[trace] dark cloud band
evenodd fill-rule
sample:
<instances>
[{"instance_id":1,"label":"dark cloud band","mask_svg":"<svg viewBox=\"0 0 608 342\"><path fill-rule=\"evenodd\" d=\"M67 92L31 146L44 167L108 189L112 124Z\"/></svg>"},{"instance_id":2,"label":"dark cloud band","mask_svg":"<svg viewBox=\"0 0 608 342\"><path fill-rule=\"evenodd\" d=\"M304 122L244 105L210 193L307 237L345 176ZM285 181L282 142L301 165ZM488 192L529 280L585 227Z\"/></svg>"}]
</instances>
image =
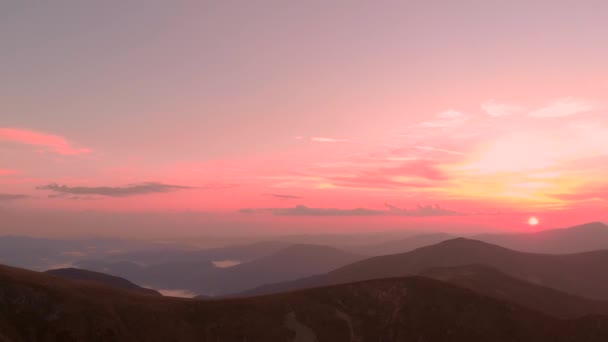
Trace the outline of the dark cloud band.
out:
<instances>
[{"instance_id":1,"label":"dark cloud band","mask_svg":"<svg viewBox=\"0 0 608 342\"><path fill-rule=\"evenodd\" d=\"M73 187L65 185L60 185L55 183L37 187L38 190L48 190L53 192L57 195L92 195L112 197L123 197L159 193L165 193L188 189L194 189L195 187L158 183L152 182L133 184L122 187L110 187L106 186L94 187L77 186Z\"/></svg>"}]
</instances>

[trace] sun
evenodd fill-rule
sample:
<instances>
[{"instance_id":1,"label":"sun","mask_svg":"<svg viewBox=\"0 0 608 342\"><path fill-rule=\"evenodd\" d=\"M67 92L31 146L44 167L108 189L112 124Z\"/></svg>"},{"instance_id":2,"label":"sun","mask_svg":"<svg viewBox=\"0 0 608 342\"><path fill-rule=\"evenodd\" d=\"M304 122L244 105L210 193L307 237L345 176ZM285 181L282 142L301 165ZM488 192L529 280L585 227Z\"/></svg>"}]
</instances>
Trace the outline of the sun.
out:
<instances>
[{"instance_id":1,"label":"sun","mask_svg":"<svg viewBox=\"0 0 608 342\"><path fill-rule=\"evenodd\" d=\"M533 216L529 218L527 223L531 226L535 226L539 224L540 223L538 219L539 218L537 218Z\"/></svg>"}]
</instances>

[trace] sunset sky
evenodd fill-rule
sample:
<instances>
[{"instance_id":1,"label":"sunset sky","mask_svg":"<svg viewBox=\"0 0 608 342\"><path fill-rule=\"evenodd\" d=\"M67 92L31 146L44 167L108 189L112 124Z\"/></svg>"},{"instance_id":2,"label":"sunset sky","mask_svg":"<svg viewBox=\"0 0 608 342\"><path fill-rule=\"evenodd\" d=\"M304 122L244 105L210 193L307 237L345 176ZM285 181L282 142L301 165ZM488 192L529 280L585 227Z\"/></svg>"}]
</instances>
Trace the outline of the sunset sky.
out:
<instances>
[{"instance_id":1,"label":"sunset sky","mask_svg":"<svg viewBox=\"0 0 608 342\"><path fill-rule=\"evenodd\" d=\"M41 2L5 1L0 6L0 216L16 212L200 212L213 217L213 222L237 222L254 227L297 224L319 232L357 222L360 230L446 222L514 230L530 229L525 223L532 214L539 218L541 228L608 219L606 207L608 192L608 1L385 1L51 1Z\"/></svg>"}]
</instances>

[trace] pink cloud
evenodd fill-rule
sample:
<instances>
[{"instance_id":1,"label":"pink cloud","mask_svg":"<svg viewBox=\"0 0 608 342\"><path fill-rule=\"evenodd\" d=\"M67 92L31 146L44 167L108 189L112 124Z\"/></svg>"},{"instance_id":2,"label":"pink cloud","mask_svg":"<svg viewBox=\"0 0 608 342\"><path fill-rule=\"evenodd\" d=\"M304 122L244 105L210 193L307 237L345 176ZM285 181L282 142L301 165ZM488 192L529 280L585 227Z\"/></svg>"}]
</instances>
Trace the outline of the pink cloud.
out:
<instances>
[{"instance_id":1,"label":"pink cloud","mask_svg":"<svg viewBox=\"0 0 608 342\"><path fill-rule=\"evenodd\" d=\"M416 188L424 188L432 186L428 183L412 181L406 182L395 180L389 177L378 175L358 175L356 176L340 176L328 177L327 180L333 185L338 187L355 188L387 189Z\"/></svg>"},{"instance_id":2,"label":"pink cloud","mask_svg":"<svg viewBox=\"0 0 608 342\"><path fill-rule=\"evenodd\" d=\"M431 146L426 146L418 145L414 148L421 150L437 152L441 152L451 154L459 155L463 155L465 153L461 152L447 149L433 147Z\"/></svg>"},{"instance_id":3,"label":"pink cloud","mask_svg":"<svg viewBox=\"0 0 608 342\"><path fill-rule=\"evenodd\" d=\"M13 128L0 128L0 141L6 141L40 147L52 152L63 155L74 155L83 154L91 152L89 149L83 148L76 148L69 143L66 139L60 136Z\"/></svg>"},{"instance_id":4,"label":"pink cloud","mask_svg":"<svg viewBox=\"0 0 608 342\"><path fill-rule=\"evenodd\" d=\"M571 193L556 194L552 196L562 200L569 201L598 201L596 200L604 201L608 200L608 186L604 185L603 186L587 187L579 190L579 191Z\"/></svg>"},{"instance_id":5,"label":"pink cloud","mask_svg":"<svg viewBox=\"0 0 608 342\"><path fill-rule=\"evenodd\" d=\"M592 111L598 107L595 103L586 100L568 97L567 98L559 99L536 110L530 113L530 117L543 118L549 118L564 117Z\"/></svg>"},{"instance_id":6,"label":"pink cloud","mask_svg":"<svg viewBox=\"0 0 608 342\"><path fill-rule=\"evenodd\" d=\"M17 171L13 170L4 169L0 169L0 176L7 175L9 175L17 173Z\"/></svg>"},{"instance_id":7,"label":"pink cloud","mask_svg":"<svg viewBox=\"0 0 608 342\"><path fill-rule=\"evenodd\" d=\"M337 142L349 142L351 141L347 139L343 139L324 137L313 137L312 136L311 141L316 142L326 142L330 143Z\"/></svg>"}]
</instances>

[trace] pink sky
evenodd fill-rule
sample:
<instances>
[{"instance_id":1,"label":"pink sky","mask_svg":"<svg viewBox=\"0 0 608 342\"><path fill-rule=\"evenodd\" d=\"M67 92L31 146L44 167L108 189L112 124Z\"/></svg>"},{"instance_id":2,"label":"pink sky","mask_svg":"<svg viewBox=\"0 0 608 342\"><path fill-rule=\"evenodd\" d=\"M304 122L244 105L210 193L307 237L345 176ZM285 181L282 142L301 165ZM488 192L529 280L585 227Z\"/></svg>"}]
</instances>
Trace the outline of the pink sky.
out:
<instances>
[{"instance_id":1,"label":"pink sky","mask_svg":"<svg viewBox=\"0 0 608 342\"><path fill-rule=\"evenodd\" d=\"M433 2L361 1L330 4L323 2L290 3L269 1L262 4L197 3L186 6L119 4L70 4L0 5L0 40L11 53L0 58L0 71L4 76L0 91L0 206L8 210L132 212L200 211L227 221L251 226L316 225L323 231L347 227L389 229L431 222L518 230L527 229L527 217L536 215L544 228L607 219L608 119L607 110L608 6L604 1L493 1Z\"/></svg>"}]
</instances>

